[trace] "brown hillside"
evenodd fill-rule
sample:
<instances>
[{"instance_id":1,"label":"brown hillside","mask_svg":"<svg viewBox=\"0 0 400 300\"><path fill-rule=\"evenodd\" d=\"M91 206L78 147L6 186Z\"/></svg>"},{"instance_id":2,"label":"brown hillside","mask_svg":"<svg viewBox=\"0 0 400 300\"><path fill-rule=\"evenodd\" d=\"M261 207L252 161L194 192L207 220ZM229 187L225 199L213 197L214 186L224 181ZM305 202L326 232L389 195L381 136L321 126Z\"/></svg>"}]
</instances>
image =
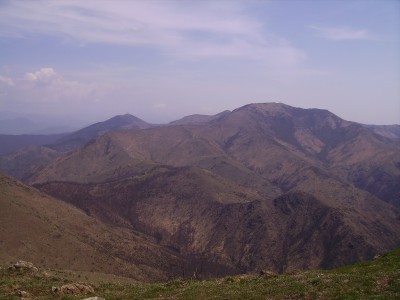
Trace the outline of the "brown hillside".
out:
<instances>
[{"instance_id":1,"label":"brown hillside","mask_svg":"<svg viewBox=\"0 0 400 300\"><path fill-rule=\"evenodd\" d=\"M20 259L30 261L39 266L51 268L101 272L125 275L144 281L156 281L182 275L185 270L185 262L178 256L156 245L149 239L130 230L107 225L87 215L77 208L48 196L31 187L26 186L6 176L0 174L0 250L0 260L3 264Z\"/></svg>"}]
</instances>

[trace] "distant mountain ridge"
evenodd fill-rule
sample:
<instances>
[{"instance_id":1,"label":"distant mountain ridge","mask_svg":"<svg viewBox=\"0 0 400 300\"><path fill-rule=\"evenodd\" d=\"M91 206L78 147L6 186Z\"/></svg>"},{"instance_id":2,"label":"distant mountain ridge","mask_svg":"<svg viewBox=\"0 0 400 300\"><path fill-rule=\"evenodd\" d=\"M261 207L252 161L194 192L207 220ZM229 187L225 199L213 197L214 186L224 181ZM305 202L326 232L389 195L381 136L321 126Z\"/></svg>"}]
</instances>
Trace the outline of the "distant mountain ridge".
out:
<instances>
[{"instance_id":1,"label":"distant mountain ridge","mask_svg":"<svg viewBox=\"0 0 400 300\"><path fill-rule=\"evenodd\" d=\"M62 134L40 135L6 135L0 134L0 155L7 154L5 153L10 153L18 149L30 146L47 145L54 143L68 134Z\"/></svg>"},{"instance_id":2,"label":"distant mountain ridge","mask_svg":"<svg viewBox=\"0 0 400 300\"><path fill-rule=\"evenodd\" d=\"M128 114L116 116L105 121L99 122L71 133L52 135L0 135L0 171L12 176L16 176L18 179L26 181L31 175L48 163L51 159L61 155L65 152L71 151L81 147L98 136L113 130L121 130L135 128L141 129L151 127L151 125L136 117Z\"/></svg>"},{"instance_id":3,"label":"distant mountain ridge","mask_svg":"<svg viewBox=\"0 0 400 300\"><path fill-rule=\"evenodd\" d=\"M143 129L151 127L151 125L140 119L134 116L129 114L119 115L102 122L99 122L74 132L58 140L50 146L53 147L51 148L63 151L68 151L73 150L82 146L94 138L107 132L115 130L120 130L137 128L138 129Z\"/></svg>"},{"instance_id":4,"label":"distant mountain ridge","mask_svg":"<svg viewBox=\"0 0 400 300\"><path fill-rule=\"evenodd\" d=\"M0 112L0 134L9 135L22 135L57 134L71 132L77 129L66 124L70 124L65 120L60 121L56 118L52 118L47 120L40 120L40 116L33 116L14 113L8 112Z\"/></svg>"},{"instance_id":5,"label":"distant mountain ridge","mask_svg":"<svg viewBox=\"0 0 400 300\"><path fill-rule=\"evenodd\" d=\"M71 133L71 127L58 127L48 128L43 131L32 132L32 121L25 119L32 134L17 134L21 131L15 131L16 134L0 134L0 155L14 151L14 150L28 146L39 145L47 145L56 150L61 151L70 151L78 148L98 136L111 131L135 128L142 129L149 128L155 126L129 114L115 116L107 120L93 124ZM206 125L228 115L232 112L228 110L214 115L204 115L196 114L187 116L167 124L160 124L156 127L183 125ZM400 125L361 125L382 136L396 141L400 139ZM7 127L14 127L18 125L20 119L15 119L11 120L0 120L0 129L2 122L11 122ZM275 106L276 108L285 104L277 103L262 103L269 106L270 111ZM59 132L64 131L65 133L52 134L51 131ZM286 108L291 108L287 104ZM258 104L250 104L254 106ZM322 111L320 109L315 110Z\"/></svg>"},{"instance_id":6,"label":"distant mountain ridge","mask_svg":"<svg viewBox=\"0 0 400 300\"><path fill-rule=\"evenodd\" d=\"M9 134L7 135L23 134L27 132L32 132L32 128L35 131L36 123L26 118L14 118L12 119L0 120L0 134Z\"/></svg>"},{"instance_id":7,"label":"distant mountain ridge","mask_svg":"<svg viewBox=\"0 0 400 300\"><path fill-rule=\"evenodd\" d=\"M205 124L215 120L217 120L225 116L231 112L227 110L222 112L215 115L203 115L197 114L186 116L178 120L168 123L168 125L194 125Z\"/></svg>"},{"instance_id":8,"label":"distant mountain ridge","mask_svg":"<svg viewBox=\"0 0 400 300\"><path fill-rule=\"evenodd\" d=\"M394 140L400 140L400 125L364 125L363 123L363 126L373 131L378 134Z\"/></svg>"}]
</instances>

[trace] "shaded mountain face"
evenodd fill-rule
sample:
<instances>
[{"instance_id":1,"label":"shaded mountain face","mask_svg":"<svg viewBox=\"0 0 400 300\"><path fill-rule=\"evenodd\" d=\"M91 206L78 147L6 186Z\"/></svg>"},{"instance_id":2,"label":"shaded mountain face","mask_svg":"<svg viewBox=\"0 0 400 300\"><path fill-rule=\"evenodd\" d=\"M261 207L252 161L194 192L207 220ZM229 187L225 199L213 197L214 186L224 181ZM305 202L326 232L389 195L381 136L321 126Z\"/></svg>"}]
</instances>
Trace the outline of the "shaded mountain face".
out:
<instances>
[{"instance_id":1,"label":"shaded mountain face","mask_svg":"<svg viewBox=\"0 0 400 300\"><path fill-rule=\"evenodd\" d=\"M278 272L293 270L315 268L330 268L369 258L387 248L394 247L398 241L398 214L394 213L388 205L383 204L380 213L364 212L332 207L308 193L294 192L280 196L272 200L265 199L251 189L235 185L224 179L198 168L188 167L161 167L147 173L110 182L86 184L59 182L45 183L36 186L41 190L72 204L107 223L134 229L156 239L159 244L188 259L194 255L199 263L196 269L200 272L204 271L206 265L212 263L238 273L249 272L256 272L261 269L268 269ZM223 270L214 268L214 272Z\"/></svg>"},{"instance_id":2,"label":"shaded mountain face","mask_svg":"<svg viewBox=\"0 0 400 300\"><path fill-rule=\"evenodd\" d=\"M264 268L280 271L320 267L329 268L361 260L390 249L400 244L400 226L399 211L394 206L400 207L400 149L398 144L355 123L345 121L325 110L296 108L276 103L246 105L211 121L195 125L180 125L110 132L98 137L78 150L57 158L31 177L28 181L45 192L71 203L105 222L138 231L157 240L158 244L188 259L195 256L199 268L210 263L218 265L213 271L229 270L235 272L246 272Z\"/></svg>"}]
</instances>

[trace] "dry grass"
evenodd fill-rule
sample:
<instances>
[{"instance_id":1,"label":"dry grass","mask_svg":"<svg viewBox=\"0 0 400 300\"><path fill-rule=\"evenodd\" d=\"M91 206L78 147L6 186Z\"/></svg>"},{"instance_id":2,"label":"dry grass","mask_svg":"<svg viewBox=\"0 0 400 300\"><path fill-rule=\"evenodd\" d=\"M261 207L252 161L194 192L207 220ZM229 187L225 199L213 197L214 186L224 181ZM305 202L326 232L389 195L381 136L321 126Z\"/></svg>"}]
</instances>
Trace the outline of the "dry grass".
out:
<instances>
[{"instance_id":1,"label":"dry grass","mask_svg":"<svg viewBox=\"0 0 400 300\"><path fill-rule=\"evenodd\" d=\"M114 299L234 299L400 299L400 248L377 259L329 271L316 270L300 273L271 276L253 275L242 275L210 280L176 280L161 284L143 284L132 282L125 278L117 277L112 278L98 273L86 274L70 272L60 272L50 271L48 276L35 275L28 272L18 272L0 269L0 299L20 299L17 295L18 290L25 290L37 299L54 299L50 288L78 280L94 287L95 291L94 295L100 296L109 300ZM65 295L63 299L77 299Z\"/></svg>"}]
</instances>

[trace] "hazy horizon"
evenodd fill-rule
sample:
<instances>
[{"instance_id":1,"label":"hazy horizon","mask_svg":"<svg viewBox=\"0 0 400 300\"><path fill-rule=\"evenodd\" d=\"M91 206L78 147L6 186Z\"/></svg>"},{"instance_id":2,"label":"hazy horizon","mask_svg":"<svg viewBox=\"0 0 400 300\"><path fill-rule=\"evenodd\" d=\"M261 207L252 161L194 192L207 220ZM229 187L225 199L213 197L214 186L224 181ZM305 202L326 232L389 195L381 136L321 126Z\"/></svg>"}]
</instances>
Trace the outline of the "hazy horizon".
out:
<instances>
[{"instance_id":1,"label":"hazy horizon","mask_svg":"<svg viewBox=\"0 0 400 300\"><path fill-rule=\"evenodd\" d=\"M346 120L367 124L385 125L400 124L400 2L395 0L373 1L188 1L81 1L73 0L43 1L6 1L0 1L0 113L13 112L23 115L34 114L89 123L103 121L115 115L129 113L150 123L166 123L191 114L215 114L251 103L280 102L296 107L326 109Z\"/></svg>"}]
</instances>

